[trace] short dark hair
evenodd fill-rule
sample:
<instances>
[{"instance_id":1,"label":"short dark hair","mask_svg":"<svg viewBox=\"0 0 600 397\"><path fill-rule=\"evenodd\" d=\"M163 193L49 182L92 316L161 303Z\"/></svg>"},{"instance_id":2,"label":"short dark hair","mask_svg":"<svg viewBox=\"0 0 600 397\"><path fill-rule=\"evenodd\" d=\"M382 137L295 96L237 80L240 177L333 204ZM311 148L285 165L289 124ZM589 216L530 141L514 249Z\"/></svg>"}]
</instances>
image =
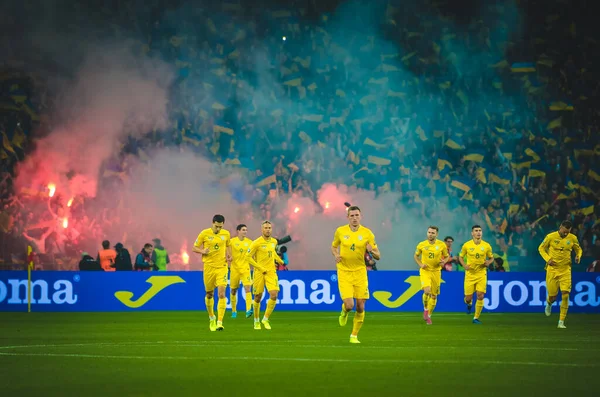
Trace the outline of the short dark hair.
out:
<instances>
[{"instance_id":1,"label":"short dark hair","mask_svg":"<svg viewBox=\"0 0 600 397\"><path fill-rule=\"evenodd\" d=\"M272 225L272 223L268 220L264 220L261 224L261 226L265 224L269 224Z\"/></svg>"},{"instance_id":2,"label":"short dark hair","mask_svg":"<svg viewBox=\"0 0 600 397\"><path fill-rule=\"evenodd\" d=\"M432 225L428 227L428 229L432 229L437 231L438 232L439 232L439 228L436 226Z\"/></svg>"},{"instance_id":3,"label":"short dark hair","mask_svg":"<svg viewBox=\"0 0 600 397\"><path fill-rule=\"evenodd\" d=\"M562 222L560 226L561 226L567 229L571 229L572 227L572 222L567 220L566 220Z\"/></svg>"},{"instance_id":4,"label":"short dark hair","mask_svg":"<svg viewBox=\"0 0 600 397\"><path fill-rule=\"evenodd\" d=\"M236 228L237 231L240 231L242 228L247 227L245 224L239 224Z\"/></svg>"},{"instance_id":5,"label":"short dark hair","mask_svg":"<svg viewBox=\"0 0 600 397\"><path fill-rule=\"evenodd\" d=\"M350 206L349 208L348 206L347 212L353 211L357 211L361 212L360 208L357 206Z\"/></svg>"},{"instance_id":6,"label":"short dark hair","mask_svg":"<svg viewBox=\"0 0 600 397\"><path fill-rule=\"evenodd\" d=\"M224 223L225 221L225 217L223 215L217 214L213 216L212 221L214 223Z\"/></svg>"},{"instance_id":7,"label":"short dark hair","mask_svg":"<svg viewBox=\"0 0 600 397\"><path fill-rule=\"evenodd\" d=\"M108 249L110 248L110 244L109 240L104 240L102 243L103 250L104 249Z\"/></svg>"},{"instance_id":8,"label":"short dark hair","mask_svg":"<svg viewBox=\"0 0 600 397\"><path fill-rule=\"evenodd\" d=\"M153 247L152 244L148 243L147 242L144 246L144 249L148 248L152 248Z\"/></svg>"},{"instance_id":9,"label":"short dark hair","mask_svg":"<svg viewBox=\"0 0 600 397\"><path fill-rule=\"evenodd\" d=\"M453 242L454 240L455 239L451 236L446 236L444 239L444 241L448 241L449 240Z\"/></svg>"},{"instance_id":10,"label":"short dark hair","mask_svg":"<svg viewBox=\"0 0 600 397\"><path fill-rule=\"evenodd\" d=\"M472 231L477 228L481 229L483 228L479 225L477 224L472 226Z\"/></svg>"}]
</instances>

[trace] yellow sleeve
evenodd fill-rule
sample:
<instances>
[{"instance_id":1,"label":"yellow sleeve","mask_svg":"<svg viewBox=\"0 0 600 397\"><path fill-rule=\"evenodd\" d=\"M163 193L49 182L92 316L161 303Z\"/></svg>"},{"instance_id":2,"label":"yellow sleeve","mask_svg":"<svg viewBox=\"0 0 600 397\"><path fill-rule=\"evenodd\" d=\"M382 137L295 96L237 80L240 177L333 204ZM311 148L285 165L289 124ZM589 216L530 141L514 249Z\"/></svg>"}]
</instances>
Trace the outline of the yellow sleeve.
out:
<instances>
[{"instance_id":1,"label":"yellow sleeve","mask_svg":"<svg viewBox=\"0 0 600 397\"><path fill-rule=\"evenodd\" d=\"M249 253L246 258L249 264L256 268L257 264L255 260L251 257L250 258Z\"/></svg>"},{"instance_id":2,"label":"yellow sleeve","mask_svg":"<svg viewBox=\"0 0 600 397\"><path fill-rule=\"evenodd\" d=\"M376 242L374 233L371 230L370 235L370 243L371 243L373 248L377 248L377 244Z\"/></svg>"},{"instance_id":3,"label":"yellow sleeve","mask_svg":"<svg viewBox=\"0 0 600 397\"><path fill-rule=\"evenodd\" d=\"M488 244L487 257L487 259L492 259L494 258L493 253L493 252L492 248L490 244Z\"/></svg>"},{"instance_id":4,"label":"yellow sleeve","mask_svg":"<svg viewBox=\"0 0 600 397\"><path fill-rule=\"evenodd\" d=\"M251 259L253 259L257 252L258 243L257 245L256 241L253 241L249 249L248 248L248 253L247 257Z\"/></svg>"},{"instance_id":5,"label":"yellow sleeve","mask_svg":"<svg viewBox=\"0 0 600 397\"><path fill-rule=\"evenodd\" d=\"M467 252L467 245L465 242L461 248L461 250L459 254L460 257L464 258L466 256Z\"/></svg>"},{"instance_id":6,"label":"yellow sleeve","mask_svg":"<svg viewBox=\"0 0 600 397\"><path fill-rule=\"evenodd\" d=\"M201 248L202 245L204 240L204 232L201 232L198 236L194 244L194 247L199 248Z\"/></svg>"},{"instance_id":7,"label":"yellow sleeve","mask_svg":"<svg viewBox=\"0 0 600 397\"><path fill-rule=\"evenodd\" d=\"M538 250L541 256L544 260L546 263L550 261L551 258L547 250L549 245L550 241L549 235L548 234L540 245L539 244Z\"/></svg>"},{"instance_id":8,"label":"yellow sleeve","mask_svg":"<svg viewBox=\"0 0 600 397\"><path fill-rule=\"evenodd\" d=\"M415 255L416 256L418 257L421 256L422 252L421 244L419 243L416 248Z\"/></svg>"},{"instance_id":9,"label":"yellow sleeve","mask_svg":"<svg viewBox=\"0 0 600 397\"><path fill-rule=\"evenodd\" d=\"M227 247L229 247L231 244L231 237L230 233L227 233L226 246Z\"/></svg>"},{"instance_id":10,"label":"yellow sleeve","mask_svg":"<svg viewBox=\"0 0 600 397\"><path fill-rule=\"evenodd\" d=\"M579 243L577 238L575 238L575 241L573 245L573 250L575 251L576 257L576 258L580 260L582 255L582 249Z\"/></svg>"},{"instance_id":11,"label":"yellow sleeve","mask_svg":"<svg viewBox=\"0 0 600 397\"><path fill-rule=\"evenodd\" d=\"M339 237L339 229L336 229L334 236L333 242L332 243L332 247L336 248L340 246L341 242L340 238Z\"/></svg>"},{"instance_id":12,"label":"yellow sleeve","mask_svg":"<svg viewBox=\"0 0 600 397\"><path fill-rule=\"evenodd\" d=\"M444 259L449 257L449 253L446 245L444 244L443 243L442 252L442 258L444 258Z\"/></svg>"}]
</instances>

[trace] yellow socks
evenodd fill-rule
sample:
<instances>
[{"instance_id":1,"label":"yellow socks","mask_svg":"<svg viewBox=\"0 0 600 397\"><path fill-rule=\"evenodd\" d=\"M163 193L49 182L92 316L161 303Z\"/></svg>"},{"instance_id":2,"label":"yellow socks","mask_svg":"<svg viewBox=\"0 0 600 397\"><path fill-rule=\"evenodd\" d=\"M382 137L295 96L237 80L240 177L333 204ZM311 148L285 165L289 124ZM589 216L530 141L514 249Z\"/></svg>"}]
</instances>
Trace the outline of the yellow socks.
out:
<instances>
[{"instance_id":1,"label":"yellow socks","mask_svg":"<svg viewBox=\"0 0 600 397\"><path fill-rule=\"evenodd\" d=\"M237 311L237 294L230 294L230 299L231 303L232 313L238 312Z\"/></svg>"},{"instance_id":2,"label":"yellow socks","mask_svg":"<svg viewBox=\"0 0 600 397\"><path fill-rule=\"evenodd\" d=\"M428 303L430 298L428 294L423 293L422 298L424 310L428 310Z\"/></svg>"},{"instance_id":3,"label":"yellow socks","mask_svg":"<svg viewBox=\"0 0 600 397\"><path fill-rule=\"evenodd\" d=\"M360 313L356 312L354 316L353 322L353 326L352 335L356 336L360 330L364 322L365 314L365 312Z\"/></svg>"},{"instance_id":4,"label":"yellow socks","mask_svg":"<svg viewBox=\"0 0 600 397\"><path fill-rule=\"evenodd\" d=\"M561 302L560 307L560 318L559 316L560 321L565 321L569 306L569 294L567 293L563 293Z\"/></svg>"},{"instance_id":5,"label":"yellow socks","mask_svg":"<svg viewBox=\"0 0 600 397\"><path fill-rule=\"evenodd\" d=\"M474 317L475 319L479 319L480 316L484 306L484 301L482 300L477 300L475 306L475 313Z\"/></svg>"},{"instance_id":6,"label":"yellow socks","mask_svg":"<svg viewBox=\"0 0 600 397\"><path fill-rule=\"evenodd\" d=\"M218 310L218 320L216 321L222 322L224 315L226 311L226 304L227 306L226 298L219 298L217 306Z\"/></svg>"},{"instance_id":7,"label":"yellow socks","mask_svg":"<svg viewBox=\"0 0 600 397\"><path fill-rule=\"evenodd\" d=\"M427 308L429 315L431 315L436 307L437 299L431 298L430 298L428 302Z\"/></svg>"},{"instance_id":8,"label":"yellow socks","mask_svg":"<svg viewBox=\"0 0 600 397\"><path fill-rule=\"evenodd\" d=\"M345 309L345 305L346 304L342 303L342 311L343 315L347 315L348 313L349 312Z\"/></svg>"},{"instance_id":9,"label":"yellow socks","mask_svg":"<svg viewBox=\"0 0 600 397\"><path fill-rule=\"evenodd\" d=\"M247 312L251 309L252 305L252 296L251 292L246 292L245 298L246 306L246 312Z\"/></svg>"},{"instance_id":10,"label":"yellow socks","mask_svg":"<svg viewBox=\"0 0 600 397\"><path fill-rule=\"evenodd\" d=\"M269 319L276 305L276 300L269 299L267 302L267 305L265 313L264 318Z\"/></svg>"},{"instance_id":11,"label":"yellow socks","mask_svg":"<svg viewBox=\"0 0 600 397\"><path fill-rule=\"evenodd\" d=\"M260 317L259 315L260 311L260 302L255 302L253 303L254 307L254 319L257 323L259 321Z\"/></svg>"},{"instance_id":12,"label":"yellow socks","mask_svg":"<svg viewBox=\"0 0 600 397\"><path fill-rule=\"evenodd\" d=\"M206 298L205 296L205 303L209 317L212 318L214 317L214 298Z\"/></svg>"}]
</instances>

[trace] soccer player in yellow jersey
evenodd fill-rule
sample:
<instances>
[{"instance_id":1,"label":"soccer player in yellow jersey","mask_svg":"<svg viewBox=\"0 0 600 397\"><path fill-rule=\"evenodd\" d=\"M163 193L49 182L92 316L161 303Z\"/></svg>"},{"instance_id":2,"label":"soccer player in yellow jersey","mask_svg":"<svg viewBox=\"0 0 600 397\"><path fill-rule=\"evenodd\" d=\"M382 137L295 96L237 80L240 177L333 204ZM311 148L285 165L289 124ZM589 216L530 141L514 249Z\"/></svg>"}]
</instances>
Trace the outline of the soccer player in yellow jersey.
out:
<instances>
[{"instance_id":1,"label":"soccer player in yellow jersey","mask_svg":"<svg viewBox=\"0 0 600 397\"><path fill-rule=\"evenodd\" d=\"M361 209L356 206L350 206L347 210L348 225L342 226L336 229L331 249L337 265L337 275L340 294L343 301L342 309L339 319L340 326L346 326L348 314L354 307L354 299L356 299L356 313L353 320L353 328L350 338L350 343L360 343L357 336L363 324L365 315L365 304L369 296L367 270L364 257L367 250L375 260L380 260L380 253L373 232L360 224L361 220Z\"/></svg>"},{"instance_id":2,"label":"soccer player in yellow jersey","mask_svg":"<svg viewBox=\"0 0 600 397\"><path fill-rule=\"evenodd\" d=\"M447 259L449 259L449 255L446 244L442 241L437 239L439 228L436 226L429 226L427 233L427 239L418 244L414 255L414 259L420 269L420 279L423 292L423 301L424 309L423 318L429 326L432 324L431 317L437 302L437 297L440 293L441 277L441 270Z\"/></svg>"},{"instance_id":3,"label":"soccer player in yellow jersey","mask_svg":"<svg viewBox=\"0 0 600 397\"><path fill-rule=\"evenodd\" d=\"M571 261L572 251L575 251L575 262L579 264L582 254L582 250L576 236L570 233L572 225L569 221L562 222L558 231L548 234L538 248L540 254L545 261L547 297L545 312L547 316L551 316L551 309L552 305L556 300L560 288L561 294L560 315L558 324L558 328L563 329L567 327L564 325L569 305L569 297L571 289Z\"/></svg>"},{"instance_id":4,"label":"soccer player in yellow jersey","mask_svg":"<svg viewBox=\"0 0 600 397\"><path fill-rule=\"evenodd\" d=\"M253 241L247 255L255 260L254 269L253 291L254 295L254 330L261 330L261 323L268 330L272 330L269 319L275 307L279 290L279 286L275 262L283 264L283 260L276 253L277 240L271 236L272 230L272 224L268 221L264 221L261 226L262 236ZM260 304L265 287L265 285L269 294L269 298L263 319L260 322Z\"/></svg>"},{"instance_id":5,"label":"soccer player in yellow jersey","mask_svg":"<svg viewBox=\"0 0 600 397\"><path fill-rule=\"evenodd\" d=\"M248 253L252 240L246 237L247 233L247 226L243 224L236 226L237 236L231 239L232 257L230 276L230 298L232 310L232 318L237 318L237 292L239 288L240 280L243 285L245 291L246 313L246 319L252 315L252 297L251 290L252 280L250 272L250 263L255 267L255 262L252 258L248 256Z\"/></svg>"},{"instance_id":6,"label":"soccer player in yellow jersey","mask_svg":"<svg viewBox=\"0 0 600 397\"><path fill-rule=\"evenodd\" d=\"M465 270L465 277L464 286L465 300L469 314L471 309L473 294L477 292L477 301L475 307L475 313L473 321L474 324L481 324L479 318L483 309L484 303L484 298L487 287L487 271L488 267L494 260L491 245L482 240L482 228L478 225L474 225L471 232L472 240L462 245L458 260ZM466 264L464 260L465 256L467 259Z\"/></svg>"},{"instance_id":7,"label":"soccer player in yellow jersey","mask_svg":"<svg viewBox=\"0 0 600 397\"><path fill-rule=\"evenodd\" d=\"M201 254L204 264L204 269L203 274L206 293L205 301L209 317L209 329L212 331L220 331L224 330L223 321L227 303L225 293L227 285L227 280L228 270L227 263L231 261L230 233L223 228L225 220L224 215L214 215L212 222L212 227L204 230L198 235L193 247L193 252ZM214 314L214 291L216 287L218 290L218 320Z\"/></svg>"}]
</instances>

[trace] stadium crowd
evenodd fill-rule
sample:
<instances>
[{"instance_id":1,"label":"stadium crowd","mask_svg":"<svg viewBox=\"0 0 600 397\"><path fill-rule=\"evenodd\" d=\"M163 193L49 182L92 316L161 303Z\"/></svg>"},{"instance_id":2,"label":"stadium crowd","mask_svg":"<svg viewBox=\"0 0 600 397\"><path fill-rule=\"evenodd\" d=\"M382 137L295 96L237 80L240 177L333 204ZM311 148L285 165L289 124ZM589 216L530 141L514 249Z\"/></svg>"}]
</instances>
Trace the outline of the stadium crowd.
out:
<instances>
[{"instance_id":1,"label":"stadium crowd","mask_svg":"<svg viewBox=\"0 0 600 397\"><path fill-rule=\"evenodd\" d=\"M274 204L294 193L316 200L316 192L323 183L332 182L383 193L393 190L401 197L389 227L400 227L401 211L409 211L418 216L455 222L454 240L468 239L471 224L482 224L495 232L487 237L496 250L506 256L537 255L537 244L564 219L572 220L586 257L600 258L600 228L598 194L600 185L598 84L591 47L595 43L570 15L545 6L525 17L538 22L527 24L526 40L512 41L509 23L493 23L512 11L509 6L488 5L482 17L461 25L432 2L423 2L411 12L393 7L393 0L382 9L384 35L396 41L378 39L369 28L369 14L350 8L351 20L340 23L329 2L312 1L307 8L295 3L287 7L246 7L230 2L197 8L157 0L146 2L141 13L138 2L130 0L111 8L112 2L101 2L99 17L110 21L104 35L139 37L135 50L144 55L165 59L178 70L170 102L173 128L163 131L150 131L145 138L123 141L123 150L107 162L99 178L103 187L129 184L126 155L143 158L152 148L174 146L210 159L224 179L232 172L242 172L250 182L235 199L250 205L260 218L273 219L280 235L286 234L283 214L270 214ZM53 94L34 71L15 62L5 63L0 74L0 128L3 137L0 222L3 263L22 265L28 243L60 269L75 269L83 252L96 253L111 227L130 220L123 207L94 214L86 210L86 201L103 201L102 190L97 198L76 197L67 209L43 187L17 191L13 184L16 166L35 145L35 138L51 131L47 116L53 113ZM124 236L119 241L135 253L155 237L141 231L139 236ZM180 255L171 253L169 269L188 269ZM68 228L62 224L65 211L70 211ZM80 4L78 13L92 6Z\"/></svg>"}]
</instances>

